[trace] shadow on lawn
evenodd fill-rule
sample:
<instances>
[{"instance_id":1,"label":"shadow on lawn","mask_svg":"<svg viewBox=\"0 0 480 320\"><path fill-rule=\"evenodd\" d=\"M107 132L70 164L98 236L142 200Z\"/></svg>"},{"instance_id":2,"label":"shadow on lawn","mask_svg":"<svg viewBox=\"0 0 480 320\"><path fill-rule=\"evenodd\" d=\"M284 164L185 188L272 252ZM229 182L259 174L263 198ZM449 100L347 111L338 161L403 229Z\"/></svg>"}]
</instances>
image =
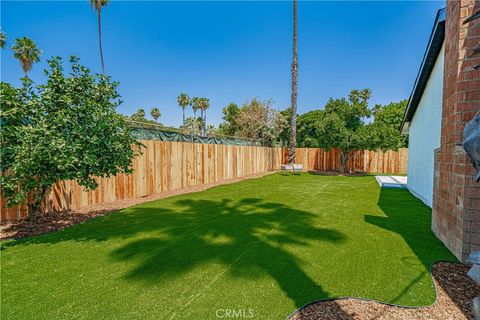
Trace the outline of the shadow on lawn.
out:
<instances>
[{"instance_id":1,"label":"shadow on lawn","mask_svg":"<svg viewBox=\"0 0 480 320\"><path fill-rule=\"evenodd\" d=\"M407 257L400 257L400 263L407 264L413 268L418 270L418 275L390 302L395 303L408 293L410 288L414 286L423 279L425 275L435 261L437 261L439 256L451 261L457 261L456 259L433 233L431 230L431 210L419 200L413 197L407 190L401 189L395 189L381 188L378 205L387 217L383 217L370 215L365 215L365 221L398 234L402 237L421 263L421 265L414 259Z\"/></svg>"},{"instance_id":2,"label":"shadow on lawn","mask_svg":"<svg viewBox=\"0 0 480 320\"><path fill-rule=\"evenodd\" d=\"M328 293L302 270L300 260L284 246L308 246L312 241L342 242L345 237L336 230L312 226L316 217L313 213L293 209L282 204L270 202L255 198L246 198L238 201L226 199L217 201L211 200L181 200L174 202L170 208L158 208L154 202L130 208L119 214L112 214L50 235L21 240L6 244L8 251L8 246L29 243L54 243L64 241L102 241L114 238L123 239L122 246L111 253L112 258L119 261L134 261L135 265L124 277L129 280L142 281L147 285L165 282L181 276L193 268L213 263L217 263L227 265L227 276L251 278L267 276L272 277L285 294L299 307L311 301L328 297ZM211 281L215 281L217 274L205 274L212 277Z\"/></svg>"}]
</instances>

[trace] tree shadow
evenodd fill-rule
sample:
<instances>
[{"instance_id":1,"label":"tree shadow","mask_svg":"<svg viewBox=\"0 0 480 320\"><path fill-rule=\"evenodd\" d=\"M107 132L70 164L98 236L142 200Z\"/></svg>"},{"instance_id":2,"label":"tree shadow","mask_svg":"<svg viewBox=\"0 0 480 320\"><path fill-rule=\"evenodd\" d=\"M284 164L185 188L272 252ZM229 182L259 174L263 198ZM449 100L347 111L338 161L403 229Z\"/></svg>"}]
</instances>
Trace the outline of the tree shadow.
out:
<instances>
[{"instance_id":1,"label":"tree shadow","mask_svg":"<svg viewBox=\"0 0 480 320\"><path fill-rule=\"evenodd\" d=\"M398 302L411 288L424 279L425 270L429 270L434 262L437 261L439 256L443 256L450 261L456 262L458 260L454 256L434 234L431 230L431 210L419 200L415 198L405 189L385 188L381 188L378 201L378 205L382 210L386 217L371 215L365 215L364 219L366 222L399 234L419 260L408 257L400 257L400 262L409 266L418 271L416 276L411 281L399 294L390 301L392 304ZM419 265L418 260L420 261L421 265Z\"/></svg>"},{"instance_id":2,"label":"tree shadow","mask_svg":"<svg viewBox=\"0 0 480 320\"><path fill-rule=\"evenodd\" d=\"M318 283L302 270L302 261L296 256L292 247L307 247L315 242L322 241L340 243L344 241L345 236L336 230L316 227L314 222L319 220L316 214L291 208L283 204L265 201L257 198L244 198L237 201L228 199L214 200L194 200L188 199L178 200L162 207L162 202L152 202L126 209L119 213L111 214L65 230L47 235L5 243L2 249L6 251L10 247L22 244L45 243L51 244L64 241L104 241L118 238L121 246L110 252L110 258L116 261L128 261L132 268L123 276L126 280L140 282L147 286L163 283L167 285L169 281L181 277L194 268L212 264L220 264L226 266L226 276L241 278L271 277L296 307L300 307L311 301L329 297L328 293Z\"/></svg>"}]
</instances>

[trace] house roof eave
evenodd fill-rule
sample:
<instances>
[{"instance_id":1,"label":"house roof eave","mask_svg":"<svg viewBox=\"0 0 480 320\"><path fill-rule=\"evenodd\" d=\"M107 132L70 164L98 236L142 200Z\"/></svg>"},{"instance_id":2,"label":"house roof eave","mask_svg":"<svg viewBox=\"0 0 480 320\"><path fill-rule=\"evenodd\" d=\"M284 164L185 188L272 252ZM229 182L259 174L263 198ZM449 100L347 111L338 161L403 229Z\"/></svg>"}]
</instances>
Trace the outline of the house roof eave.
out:
<instances>
[{"instance_id":1,"label":"house roof eave","mask_svg":"<svg viewBox=\"0 0 480 320\"><path fill-rule=\"evenodd\" d=\"M402 134L408 134L409 129L409 125L414 115L423 94L436 61L442 47L445 35L445 8L438 10L435 21L425 53L418 73L405 111L400 129Z\"/></svg>"}]
</instances>

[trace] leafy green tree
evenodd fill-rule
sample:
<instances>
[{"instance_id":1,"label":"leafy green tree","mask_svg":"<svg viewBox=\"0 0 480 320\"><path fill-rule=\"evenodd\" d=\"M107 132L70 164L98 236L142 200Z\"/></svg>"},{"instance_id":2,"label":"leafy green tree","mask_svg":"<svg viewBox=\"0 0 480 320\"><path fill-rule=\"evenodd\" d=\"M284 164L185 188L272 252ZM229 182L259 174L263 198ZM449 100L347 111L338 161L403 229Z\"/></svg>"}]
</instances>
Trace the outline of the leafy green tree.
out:
<instances>
[{"instance_id":1,"label":"leafy green tree","mask_svg":"<svg viewBox=\"0 0 480 320\"><path fill-rule=\"evenodd\" d=\"M233 103L230 103L230 104L222 109L224 122L219 125L219 133L222 134L227 135L231 135L231 136L235 135L238 130L237 118L240 112L240 109L237 104Z\"/></svg>"},{"instance_id":2,"label":"leafy green tree","mask_svg":"<svg viewBox=\"0 0 480 320\"><path fill-rule=\"evenodd\" d=\"M289 124L280 134L279 139L282 144L283 145L287 144L288 145L290 137L290 126ZM284 110L280 111L280 112L290 125L291 116L291 107L289 107ZM297 135L297 146L298 144L298 133ZM297 115L297 123L299 119L298 120L299 115ZM298 122L297 124L297 132L298 130Z\"/></svg>"},{"instance_id":3,"label":"leafy green tree","mask_svg":"<svg viewBox=\"0 0 480 320\"><path fill-rule=\"evenodd\" d=\"M288 126L288 122L280 112L272 107L273 103L271 100L261 101L255 98L243 105L237 117L236 122L238 125L238 130L236 131L236 135L247 138L262 140L265 144L270 145L279 140L279 137L283 130Z\"/></svg>"},{"instance_id":4,"label":"leafy green tree","mask_svg":"<svg viewBox=\"0 0 480 320\"><path fill-rule=\"evenodd\" d=\"M405 99L398 102L392 102L384 106L380 105L376 105L373 109L374 121L391 126L400 131L400 128L408 101L409 100Z\"/></svg>"},{"instance_id":5,"label":"leafy green tree","mask_svg":"<svg viewBox=\"0 0 480 320\"><path fill-rule=\"evenodd\" d=\"M151 109L150 113L153 118L154 118L156 124L157 122L158 124L158 119L160 118L161 114L160 110L157 108L155 107Z\"/></svg>"},{"instance_id":6,"label":"leafy green tree","mask_svg":"<svg viewBox=\"0 0 480 320\"><path fill-rule=\"evenodd\" d=\"M102 8L108 5L109 4L109 0L90 0L90 4L92 8L96 11L97 15L98 27L98 33L99 47L101 64L102 70L102 74L106 74L105 73L102 43L101 22L101 16Z\"/></svg>"},{"instance_id":7,"label":"leafy green tree","mask_svg":"<svg viewBox=\"0 0 480 320\"><path fill-rule=\"evenodd\" d=\"M321 133L318 129L318 124L321 123L326 113L322 110L313 110L298 116L297 125L297 142L300 147L318 147L318 138Z\"/></svg>"},{"instance_id":8,"label":"leafy green tree","mask_svg":"<svg viewBox=\"0 0 480 320\"><path fill-rule=\"evenodd\" d=\"M204 125L203 120L201 117L187 117L185 121L185 125L181 126L182 129L187 129L193 133L199 133L202 129Z\"/></svg>"},{"instance_id":9,"label":"leafy green tree","mask_svg":"<svg viewBox=\"0 0 480 320\"><path fill-rule=\"evenodd\" d=\"M316 134L319 146L328 150L332 148L336 148L340 150L340 172L345 173L346 165L348 161L357 151L365 149L372 149L380 146L371 144L368 135L369 131L365 129L365 120L372 114L368 107L368 101L372 92L368 89L363 90L352 90L348 98L334 99L330 99L325 108L325 113L316 124Z\"/></svg>"},{"instance_id":10,"label":"leafy green tree","mask_svg":"<svg viewBox=\"0 0 480 320\"><path fill-rule=\"evenodd\" d=\"M137 122L147 123L154 124L158 124L156 121L152 120L146 118L146 113L144 109L142 108L140 108L131 115L126 117L127 120L129 120Z\"/></svg>"},{"instance_id":11,"label":"leafy green tree","mask_svg":"<svg viewBox=\"0 0 480 320\"><path fill-rule=\"evenodd\" d=\"M210 124L211 125L207 125L206 132L208 134L213 135L218 134L218 130L214 125Z\"/></svg>"},{"instance_id":12,"label":"leafy green tree","mask_svg":"<svg viewBox=\"0 0 480 320\"><path fill-rule=\"evenodd\" d=\"M393 102L383 106L381 105L376 105L373 109L374 120L375 130L377 130L377 133L382 135L389 140L393 150L399 147L406 147L408 144L408 136L403 136L400 132L400 128L408 102L409 101L405 99L398 102Z\"/></svg>"},{"instance_id":13,"label":"leafy green tree","mask_svg":"<svg viewBox=\"0 0 480 320\"><path fill-rule=\"evenodd\" d=\"M40 58L41 52L37 47L34 41L27 37L17 38L12 48L14 52L14 57L19 60L26 78L28 78L28 73L32 68L33 63L39 62Z\"/></svg>"},{"instance_id":14,"label":"leafy green tree","mask_svg":"<svg viewBox=\"0 0 480 320\"><path fill-rule=\"evenodd\" d=\"M130 128L123 117L116 112L117 106L121 103L116 89L119 84L99 74L92 75L88 69L80 65L78 57L71 57L71 71L68 76L64 75L61 58L55 58L48 61L49 69L45 71L48 81L43 85L34 85L31 80L24 78L23 88L15 88L5 83L1 84L0 98L2 105L0 112L3 127L0 131L1 189L9 207L27 201L30 219L35 220L41 201L55 183L64 180L74 180L86 189L94 189L98 186L95 177L107 177L122 173L132 173L132 160L140 151L141 144L130 134Z\"/></svg>"},{"instance_id":15,"label":"leafy green tree","mask_svg":"<svg viewBox=\"0 0 480 320\"><path fill-rule=\"evenodd\" d=\"M297 134L296 136L297 122L297 90L298 68L297 40L297 0L293 0L293 55L291 73L292 71L292 79L291 102L290 132L289 150L288 153L288 163L290 164L295 163L296 158Z\"/></svg>"},{"instance_id":16,"label":"leafy green tree","mask_svg":"<svg viewBox=\"0 0 480 320\"><path fill-rule=\"evenodd\" d=\"M139 121L142 122L145 118L145 114L146 116L145 110L143 108L139 108L135 113L131 115L131 119L135 121Z\"/></svg>"},{"instance_id":17,"label":"leafy green tree","mask_svg":"<svg viewBox=\"0 0 480 320\"><path fill-rule=\"evenodd\" d=\"M0 48L5 48L6 44L7 37L5 33L1 29L0 32Z\"/></svg>"},{"instance_id":18,"label":"leafy green tree","mask_svg":"<svg viewBox=\"0 0 480 320\"><path fill-rule=\"evenodd\" d=\"M178 96L177 101L178 105L182 108L182 124L185 125L185 109L189 104L190 106L190 100L189 96L185 93L182 93Z\"/></svg>"}]
</instances>

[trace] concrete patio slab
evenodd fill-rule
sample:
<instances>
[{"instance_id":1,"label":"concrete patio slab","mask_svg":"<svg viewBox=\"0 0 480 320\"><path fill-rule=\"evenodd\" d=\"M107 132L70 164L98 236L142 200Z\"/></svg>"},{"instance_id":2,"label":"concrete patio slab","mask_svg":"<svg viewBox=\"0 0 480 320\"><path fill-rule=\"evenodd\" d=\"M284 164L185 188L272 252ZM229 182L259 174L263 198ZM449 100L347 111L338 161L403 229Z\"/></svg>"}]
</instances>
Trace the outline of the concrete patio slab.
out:
<instances>
[{"instance_id":1,"label":"concrete patio slab","mask_svg":"<svg viewBox=\"0 0 480 320\"><path fill-rule=\"evenodd\" d=\"M391 188L406 188L407 182L407 176L375 176L376 180L380 186L380 187Z\"/></svg>"}]
</instances>

